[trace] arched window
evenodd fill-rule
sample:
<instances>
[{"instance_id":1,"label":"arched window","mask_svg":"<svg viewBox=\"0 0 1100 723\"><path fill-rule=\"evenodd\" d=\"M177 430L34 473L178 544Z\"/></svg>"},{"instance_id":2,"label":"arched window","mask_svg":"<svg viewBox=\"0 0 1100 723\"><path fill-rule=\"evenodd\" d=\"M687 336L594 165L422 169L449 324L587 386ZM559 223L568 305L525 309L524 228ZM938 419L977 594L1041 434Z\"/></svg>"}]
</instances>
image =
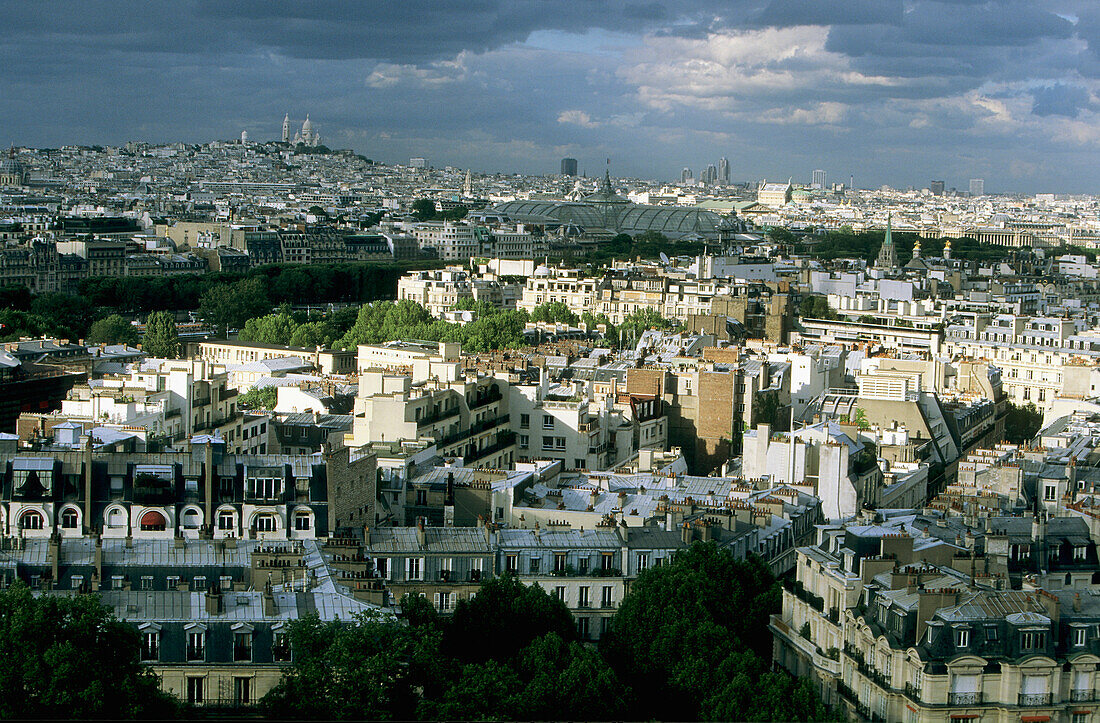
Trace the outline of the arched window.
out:
<instances>
[{"instance_id":1,"label":"arched window","mask_svg":"<svg viewBox=\"0 0 1100 723\"><path fill-rule=\"evenodd\" d=\"M275 531L277 527L276 519L274 515L269 513L259 513L254 519L254 525L256 530L260 532L268 532Z\"/></svg>"},{"instance_id":2,"label":"arched window","mask_svg":"<svg viewBox=\"0 0 1100 723\"><path fill-rule=\"evenodd\" d=\"M198 511L194 509L188 509L183 512L182 519L183 527L186 529L199 529L201 517Z\"/></svg>"},{"instance_id":3,"label":"arched window","mask_svg":"<svg viewBox=\"0 0 1100 723\"><path fill-rule=\"evenodd\" d=\"M24 513L20 519L20 525L21 529L32 530L42 530L44 527L44 518L42 514L36 511L31 510Z\"/></svg>"},{"instance_id":4,"label":"arched window","mask_svg":"<svg viewBox=\"0 0 1100 723\"><path fill-rule=\"evenodd\" d=\"M61 512L61 527L64 529L77 529L79 526L79 516L77 511L72 508L67 508Z\"/></svg>"},{"instance_id":5,"label":"arched window","mask_svg":"<svg viewBox=\"0 0 1100 723\"><path fill-rule=\"evenodd\" d=\"M236 519L235 512L232 510L225 509L218 512L218 528L221 530L233 530L236 524Z\"/></svg>"},{"instance_id":6,"label":"arched window","mask_svg":"<svg viewBox=\"0 0 1100 723\"><path fill-rule=\"evenodd\" d=\"M126 514L120 509L116 508L109 511L107 515L107 527L110 528L118 529L126 527Z\"/></svg>"},{"instance_id":7,"label":"arched window","mask_svg":"<svg viewBox=\"0 0 1100 723\"><path fill-rule=\"evenodd\" d=\"M313 513L307 510L301 510L294 513L294 529L300 531L307 531L312 529L312 521Z\"/></svg>"},{"instance_id":8,"label":"arched window","mask_svg":"<svg viewBox=\"0 0 1100 723\"><path fill-rule=\"evenodd\" d=\"M165 518L161 513L154 510L149 510L142 515L140 523L140 531L162 531L166 530L166 522Z\"/></svg>"}]
</instances>

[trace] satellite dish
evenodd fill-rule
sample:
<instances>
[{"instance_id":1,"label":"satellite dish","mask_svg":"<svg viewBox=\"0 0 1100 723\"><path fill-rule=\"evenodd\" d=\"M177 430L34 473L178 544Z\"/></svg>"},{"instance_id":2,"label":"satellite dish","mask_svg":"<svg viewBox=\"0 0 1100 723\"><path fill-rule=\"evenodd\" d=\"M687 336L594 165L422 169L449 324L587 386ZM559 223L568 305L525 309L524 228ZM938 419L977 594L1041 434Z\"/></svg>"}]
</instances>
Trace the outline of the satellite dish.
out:
<instances>
[{"instance_id":1,"label":"satellite dish","mask_svg":"<svg viewBox=\"0 0 1100 723\"><path fill-rule=\"evenodd\" d=\"M667 264L669 263L669 259L664 252L660 252L660 258L662 262L662 263Z\"/></svg>"}]
</instances>

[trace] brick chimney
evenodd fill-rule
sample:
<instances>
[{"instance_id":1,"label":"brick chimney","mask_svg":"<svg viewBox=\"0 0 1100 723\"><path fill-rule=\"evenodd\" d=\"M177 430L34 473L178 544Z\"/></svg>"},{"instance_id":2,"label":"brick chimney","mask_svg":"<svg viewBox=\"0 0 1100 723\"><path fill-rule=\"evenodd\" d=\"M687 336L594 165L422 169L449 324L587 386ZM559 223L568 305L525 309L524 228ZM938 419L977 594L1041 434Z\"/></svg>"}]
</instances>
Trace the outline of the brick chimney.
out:
<instances>
[{"instance_id":1,"label":"brick chimney","mask_svg":"<svg viewBox=\"0 0 1100 723\"><path fill-rule=\"evenodd\" d=\"M219 615L225 612L224 596L217 581L213 582L209 587L205 594L205 608L208 615ZM265 596L269 590L265 588Z\"/></svg>"}]
</instances>

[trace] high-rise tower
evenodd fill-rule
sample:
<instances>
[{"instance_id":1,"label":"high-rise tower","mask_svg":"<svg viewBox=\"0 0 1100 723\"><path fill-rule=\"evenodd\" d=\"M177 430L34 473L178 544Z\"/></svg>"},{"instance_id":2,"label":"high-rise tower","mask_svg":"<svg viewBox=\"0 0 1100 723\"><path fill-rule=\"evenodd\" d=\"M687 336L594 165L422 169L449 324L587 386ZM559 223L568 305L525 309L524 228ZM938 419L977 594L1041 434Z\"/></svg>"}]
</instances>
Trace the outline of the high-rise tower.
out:
<instances>
[{"instance_id":1,"label":"high-rise tower","mask_svg":"<svg viewBox=\"0 0 1100 723\"><path fill-rule=\"evenodd\" d=\"M289 114L285 114L282 126L282 142L289 143L290 139L290 127Z\"/></svg>"}]
</instances>

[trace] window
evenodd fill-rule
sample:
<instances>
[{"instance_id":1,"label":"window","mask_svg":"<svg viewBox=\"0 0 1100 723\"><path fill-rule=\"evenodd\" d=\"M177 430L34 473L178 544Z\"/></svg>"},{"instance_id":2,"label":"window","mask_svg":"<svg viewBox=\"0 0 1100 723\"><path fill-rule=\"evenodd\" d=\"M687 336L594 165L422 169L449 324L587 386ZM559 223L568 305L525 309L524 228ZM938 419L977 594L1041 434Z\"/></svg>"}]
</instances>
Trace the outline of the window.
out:
<instances>
[{"instance_id":1,"label":"window","mask_svg":"<svg viewBox=\"0 0 1100 723\"><path fill-rule=\"evenodd\" d=\"M44 526L44 518L38 511L27 511L20 519L20 524L22 529L31 530L42 530Z\"/></svg>"},{"instance_id":2,"label":"window","mask_svg":"<svg viewBox=\"0 0 1100 723\"><path fill-rule=\"evenodd\" d=\"M578 572L583 575L589 573L589 566L590 562L588 556L583 556L578 559Z\"/></svg>"},{"instance_id":3,"label":"window","mask_svg":"<svg viewBox=\"0 0 1100 723\"><path fill-rule=\"evenodd\" d=\"M250 662L252 659L252 631L236 632L234 635L234 662Z\"/></svg>"},{"instance_id":4,"label":"window","mask_svg":"<svg viewBox=\"0 0 1100 723\"><path fill-rule=\"evenodd\" d=\"M588 639L590 635L589 626L590 621L588 617L578 617L576 621L578 636L582 639Z\"/></svg>"},{"instance_id":5,"label":"window","mask_svg":"<svg viewBox=\"0 0 1100 723\"><path fill-rule=\"evenodd\" d=\"M257 532L272 532L276 530L277 526L275 515L268 513L259 513L254 519L254 526Z\"/></svg>"},{"instance_id":6,"label":"window","mask_svg":"<svg viewBox=\"0 0 1100 723\"><path fill-rule=\"evenodd\" d=\"M295 530L302 531L307 531L311 529L312 525L312 513L308 511L297 511L294 517Z\"/></svg>"},{"instance_id":7,"label":"window","mask_svg":"<svg viewBox=\"0 0 1100 723\"><path fill-rule=\"evenodd\" d=\"M423 558L406 558L406 579L411 580L423 580Z\"/></svg>"},{"instance_id":8,"label":"window","mask_svg":"<svg viewBox=\"0 0 1100 723\"><path fill-rule=\"evenodd\" d=\"M390 579L390 567L388 558L375 558L375 567L379 577L383 579Z\"/></svg>"},{"instance_id":9,"label":"window","mask_svg":"<svg viewBox=\"0 0 1100 723\"><path fill-rule=\"evenodd\" d=\"M637 559L637 568L639 572L648 569L649 565L649 554L645 553L639 553Z\"/></svg>"},{"instance_id":10,"label":"window","mask_svg":"<svg viewBox=\"0 0 1100 723\"><path fill-rule=\"evenodd\" d=\"M235 513L231 510L221 510L218 515L218 526L220 530L232 530L235 526Z\"/></svg>"},{"instance_id":11,"label":"window","mask_svg":"<svg viewBox=\"0 0 1100 723\"><path fill-rule=\"evenodd\" d=\"M606 572L611 570L613 567L613 553L601 553L601 569Z\"/></svg>"},{"instance_id":12,"label":"window","mask_svg":"<svg viewBox=\"0 0 1100 723\"><path fill-rule=\"evenodd\" d=\"M186 655L188 661L201 661L205 659L205 631L192 631L188 633L188 639Z\"/></svg>"},{"instance_id":13,"label":"window","mask_svg":"<svg viewBox=\"0 0 1100 723\"><path fill-rule=\"evenodd\" d=\"M144 591L149 591L153 589L153 576L142 576L140 583L140 589Z\"/></svg>"},{"instance_id":14,"label":"window","mask_svg":"<svg viewBox=\"0 0 1100 723\"><path fill-rule=\"evenodd\" d=\"M147 630L142 634L141 660L146 661L155 661L159 660L159 641L160 635L159 631Z\"/></svg>"},{"instance_id":15,"label":"window","mask_svg":"<svg viewBox=\"0 0 1100 723\"><path fill-rule=\"evenodd\" d=\"M518 442L520 447L525 448L529 447L529 435L518 435Z\"/></svg>"},{"instance_id":16,"label":"window","mask_svg":"<svg viewBox=\"0 0 1100 723\"><path fill-rule=\"evenodd\" d=\"M577 458L573 461L575 462L574 467L576 469L586 469L587 467L586 460L581 458Z\"/></svg>"},{"instance_id":17,"label":"window","mask_svg":"<svg viewBox=\"0 0 1100 723\"><path fill-rule=\"evenodd\" d=\"M1087 555L1087 546L1075 546L1073 549L1073 560L1085 560Z\"/></svg>"},{"instance_id":18,"label":"window","mask_svg":"<svg viewBox=\"0 0 1100 723\"><path fill-rule=\"evenodd\" d=\"M514 555L506 555L506 571L512 573L518 573L518 556L513 554Z\"/></svg>"},{"instance_id":19,"label":"window","mask_svg":"<svg viewBox=\"0 0 1100 723\"><path fill-rule=\"evenodd\" d=\"M1082 646L1086 644L1087 640L1087 629L1083 627L1075 627L1073 630L1073 646Z\"/></svg>"},{"instance_id":20,"label":"window","mask_svg":"<svg viewBox=\"0 0 1100 723\"><path fill-rule=\"evenodd\" d=\"M528 429L530 426L530 414L520 414L520 429Z\"/></svg>"},{"instance_id":21,"label":"window","mask_svg":"<svg viewBox=\"0 0 1100 723\"><path fill-rule=\"evenodd\" d=\"M985 639L990 642L998 640L999 632L997 626L993 625L987 625L985 628Z\"/></svg>"},{"instance_id":22,"label":"window","mask_svg":"<svg viewBox=\"0 0 1100 723\"><path fill-rule=\"evenodd\" d=\"M436 593L436 608L441 612L450 612L454 607L456 594L454 593L442 592L444 593Z\"/></svg>"},{"instance_id":23,"label":"window","mask_svg":"<svg viewBox=\"0 0 1100 723\"><path fill-rule=\"evenodd\" d=\"M207 578L204 576L197 576L193 578L193 585L192 590L197 591L203 591L207 590Z\"/></svg>"},{"instance_id":24,"label":"window","mask_svg":"<svg viewBox=\"0 0 1100 723\"><path fill-rule=\"evenodd\" d=\"M200 677L187 677L187 702L190 704L201 704L204 700L204 678Z\"/></svg>"},{"instance_id":25,"label":"window","mask_svg":"<svg viewBox=\"0 0 1100 723\"><path fill-rule=\"evenodd\" d=\"M1021 633L1021 650L1034 650L1045 649L1046 645L1046 631L1025 631Z\"/></svg>"},{"instance_id":26,"label":"window","mask_svg":"<svg viewBox=\"0 0 1100 723\"><path fill-rule=\"evenodd\" d=\"M84 577L81 575L73 575L71 578L70 587L74 590L80 590L84 582Z\"/></svg>"},{"instance_id":27,"label":"window","mask_svg":"<svg viewBox=\"0 0 1100 723\"><path fill-rule=\"evenodd\" d=\"M71 508L66 508L61 515L61 525L63 529L77 529L79 524L79 517L77 511Z\"/></svg>"},{"instance_id":28,"label":"window","mask_svg":"<svg viewBox=\"0 0 1100 723\"><path fill-rule=\"evenodd\" d=\"M291 652L288 634L282 631L276 631L273 635L273 645L272 654L273 660L280 662L285 662L290 660L291 656Z\"/></svg>"},{"instance_id":29,"label":"window","mask_svg":"<svg viewBox=\"0 0 1100 723\"><path fill-rule=\"evenodd\" d=\"M606 608L613 607L614 603L613 592L613 586L602 586L601 607Z\"/></svg>"},{"instance_id":30,"label":"window","mask_svg":"<svg viewBox=\"0 0 1100 723\"><path fill-rule=\"evenodd\" d=\"M1044 501L1056 501L1056 485L1049 484L1044 486Z\"/></svg>"},{"instance_id":31,"label":"window","mask_svg":"<svg viewBox=\"0 0 1100 723\"><path fill-rule=\"evenodd\" d=\"M556 597L564 603L566 600L566 586L555 586L554 591L554 596Z\"/></svg>"},{"instance_id":32,"label":"window","mask_svg":"<svg viewBox=\"0 0 1100 723\"><path fill-rule=\"evenodd\" d=\"M554 438L551 436L542 436L542 448L546 450L553 449L554 443Z\"/></svg>"},{"instance_id":33,"label":"window","mask_svg":"<svg viewBox=\"0 0 1100 723\"><path fill-rule=\"evenodd\" d=\"M180 577L175 575L167 576L166 590L172 591L177 590L179 585Z\"/></svg>"},{"instance_id":34,"label":"window","mask_svg":"<svg viewBox=\"0 0 1100 723\"><path fill-rule=\"evenodd\" d=\"M251 702L251 679L247 677L234 677L234 702L238 705L249 705Z\"/></svg>"},{"instance_id":35,"label":"window","mask_svg":"<svg viewBox=\"0 0 1100 723\"><path fill-rule=\"evenodd\" d=\"M275 499L279 496L279 492L281 480L277 478L252 478L249 480L251 496L256 499Z\"/></svg>"},{"instance_id":36,"label":"window","mask_svg":"<svg viewBox=\"0 0 1100 723\"><path fill-rule=\"evenodd\" d=\"M566 553L554 553L554 572L561 573L565 571L567 558Z\"/></svg>"},{"instance_id":37,"label":"window","mask_svg":"<svg viewBox=\"0 0 1100 723\"><path fill-rule=\"evenodd\" d=\"M540 572L541 557L531 557L529 561L529 572L533 574Z\"/></svg>"},{"instance_id":38,"label":"window","mask_svg":"<svg viewBox=\"0 0 1100 723\"><path fill-rule=\"evenodd\" d=\"M555 449L562 450L566 448L566 437L555 437Z\"/></svg>"},{"instance_id":39,"label":"window","mask_svg":"<svg viewBox=\"0 0 1100 723\"><path fill-rule=\"evenodd\" d=\"M577 607L582 608L588 608L590 605L590 586L582 586L578 588L578 602Z\"/></svg>"},{"instance_id":40,"label":"window","mask_svg":"<svg viewBox=\"0 0 1100 723\"><path fill-rule=\"evenodd\" d=\"M543 423L542 425L544 429L553 429L555 418L551 415L543 415Z\"/></svg>"},{"instance_id":41,"label":"window","mask_svg":"<svg viewBox=\"0 0 1100 723\"><path fill-rule=\"evenodd\" d=\"M416 504L419 506L423 506L428 504L427 497L427 490L421 489L416 490Z\"/></svg>"},{"instance_id":42,"label":"window","mask_svg":"<svg viewBox=\"0 0 1100 723\"><path fill-rule=\"evenodd\" d=\"M959 628L955 630L955 641L956 647L961 648L968 647L970 639L970 628Z\"/></svg>"}]
</instances>

